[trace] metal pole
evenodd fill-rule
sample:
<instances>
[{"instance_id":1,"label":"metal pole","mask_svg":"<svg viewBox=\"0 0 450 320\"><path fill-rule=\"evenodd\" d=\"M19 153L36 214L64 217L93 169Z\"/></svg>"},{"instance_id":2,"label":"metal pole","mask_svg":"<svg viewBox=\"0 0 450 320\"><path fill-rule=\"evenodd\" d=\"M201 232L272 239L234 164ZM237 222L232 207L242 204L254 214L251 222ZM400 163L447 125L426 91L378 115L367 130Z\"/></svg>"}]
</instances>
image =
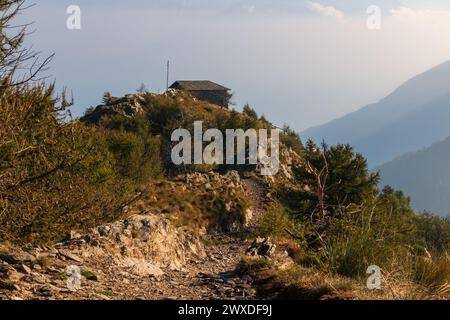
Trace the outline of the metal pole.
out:
<instances>
[{"instance_id":1,"label":"metal pole","mask_svg":"<svg viewBox=\"0 0 450 320\"><path fill-rule=\"evenodd\" d=\"M169 87L169 76L170 66L170 62L168 59L167 64L167 70L166 85L166 91L168 91Z\"/></svg>"}]
</instances>

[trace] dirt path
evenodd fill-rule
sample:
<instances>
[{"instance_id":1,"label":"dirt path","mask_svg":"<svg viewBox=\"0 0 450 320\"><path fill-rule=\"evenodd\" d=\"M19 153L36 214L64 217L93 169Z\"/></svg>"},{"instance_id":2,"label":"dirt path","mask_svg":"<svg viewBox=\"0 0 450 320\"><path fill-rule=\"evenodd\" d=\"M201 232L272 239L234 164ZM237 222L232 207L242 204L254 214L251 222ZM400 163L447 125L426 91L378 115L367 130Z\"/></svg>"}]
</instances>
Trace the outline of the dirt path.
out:
<instances>
[{"instance_id":1,"label":"dirt path","mask_svg":"<svg viewBox=\"0 0 450 320\"><path fill-rule=\"evenodd\" d=\"M117 273L117 269L107 260L87 262L82 267L93 271L98 280L84 281L82 289L76 292L65 290L65 281L54 281L50 288L47 284L43 285L48 289L42 290L38 289L35 298L68 299L140 299L144 300L179 299L191 300L226 299L251 299L256 297L256 291L253 287L251 277L239 277L234 271L241 258L245 254L246 244L243 240L224 235L211 235L205 248L207 255L206 259L196 260L190 260L184 268L179 271L163 269L164 275L157 277L141 277L128 273ZM65 269L65 264L61 264L61 271Z\"/></svg>"},{"instance_id":2,"label":"dirt path","mask_svg":"<svg viewBox=\"0 0 450 320\"><path fill-rule=\"evenodd\" d=\"M138 280L134 287L138 291L133 296L144 299L256 299L256 291L252 278L247 276L241 277L234 272L250 243L237 235L212 234L205 242L206 258L201 260L191 260L185 267L183 271L173 271L167 270L162 278L149 281ZM249 226L250 232L256 226L258 219L264 215L265 210L266 195L262 186L256 181L252 179L245 179L243 183L248 197L251 203L251 209L253 213ZM130 298L130 291L125 295L120 298Z\"/></svg>"},{"instance_id":3,"label":"dirt path","mask_svg":"<svg viewBox=\"0 0 450 320\"><path fill-rule=\"evenodd\" d=\"M14 281L15 276L20 277L20 281L15 282L15 287L5 291L0 286L0 298L13 299L136 299L150 300L171 299L204 299L256 299L256 289L251 278L247 276L240 277L234 271L251 242L240 236L223 234L211 234L204 239L206 256L202 258L191 258L181 270L162 269L163 275L141 277L125 271L119 271L115 268L111 257L100 257L86 261L76 261L76 257L61 258L59 254L54 260L53 248L43 249L42 254L47 256L51 261L50 266L40 269L36 267L31 270L24 263L16 261L13 265L5 264L0 266L0 271L10 275ZM264 214L264 207L265 196L263 188L254 180L248 179L243 181L246 191L251 202L252 218L249 224L249 230L254 228L258 219ZM79 265L84 270L90 270L83 273L81 290L74 292L67 289L66 269L69 264Z\"/></svg>"},{"instance_id":4,"label":"dirt path","mask_svg":"<svg viewBox=\"0 0 450 320\"><path fill-rule=\"evenodd\" d=\"M243 179L242 182L246 191L246 194L251 204L251 209L253 213L252 218L248 223L248 227L250 232L254 230L259 220L265 213L267 209L266 207L269 200L267 196L267 192L260 183L253 179Z\"/></svg>"}]
</instances>

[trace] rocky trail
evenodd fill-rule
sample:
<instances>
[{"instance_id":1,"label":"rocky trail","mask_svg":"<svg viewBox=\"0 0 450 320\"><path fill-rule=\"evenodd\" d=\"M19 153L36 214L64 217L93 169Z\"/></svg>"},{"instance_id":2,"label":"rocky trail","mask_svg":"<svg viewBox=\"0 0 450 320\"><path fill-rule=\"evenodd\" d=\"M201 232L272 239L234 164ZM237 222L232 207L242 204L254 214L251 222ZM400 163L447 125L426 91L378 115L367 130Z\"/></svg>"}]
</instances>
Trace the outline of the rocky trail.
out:
<instances>
[{"instance_id":1,"label":"rocky trail","mask_svg":"<svg viewBox=\"0 0 450 320\"><path fill-rule=\"evenodd\" d=\"M254 228L258 218L264 214L264 204L267 198L263 188L254 180L249 179L241 181L251 202L248 230L242 234L228 234L220 233L204 235L202 240L195 239L188 234L184 234L159 216L147 215L134 215L125 220L106 226L101 226L86 235L73 234L65 241L50 247L31 248L5 252L0 250L0 299L77 299L101 300L118 299L122 300L201 299L253 299L257 297L257 289L251 277L236 274L235 269L252 242L244 237ZM79 278L80 286L74 289L69 283L76 284ZM75 272L68 270L75 267Z\"/></svg>"}]
</instances>

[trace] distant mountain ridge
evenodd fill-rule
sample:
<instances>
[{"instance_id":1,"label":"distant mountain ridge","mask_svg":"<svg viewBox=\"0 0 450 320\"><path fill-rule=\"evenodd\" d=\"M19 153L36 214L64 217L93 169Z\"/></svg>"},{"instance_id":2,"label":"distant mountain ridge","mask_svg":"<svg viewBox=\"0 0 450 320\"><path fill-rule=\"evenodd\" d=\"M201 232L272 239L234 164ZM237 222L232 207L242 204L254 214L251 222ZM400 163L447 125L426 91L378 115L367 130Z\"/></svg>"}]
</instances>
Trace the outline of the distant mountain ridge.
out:
<instances>
[{"instance_id":1,"label":"distant mountain ridge","mask_svg":"<svg viewBox=\"0 0 450 320\"><path fill-rule=\"evenodd\" d=\"M389 185L402 190L412 198L412 203L417 210L428 210L434 213L445 216L450 215L450 137L443 141L416 152L406 154L396 159L377 168L381 173L383 185Z\"/></svg>"},{"instance_id":2,"label":"distant mountain ridge","mask_svg":"<svg viewBox=\"0 0 450 320\"><path fill-rule=\"evenodd\" d=\"M325 140L328 144L347 143L353 144L356 150L364 154L372 167L378 166L403 154L421 149L450 136L450 126L448 122L450 118L450 60L428 71L417 76L406 82L392 93L377 103L369 105L357 111L323 125L309 129L302 133L303 138L312 138L317 141Z\"/></svg>"}]
</instances>

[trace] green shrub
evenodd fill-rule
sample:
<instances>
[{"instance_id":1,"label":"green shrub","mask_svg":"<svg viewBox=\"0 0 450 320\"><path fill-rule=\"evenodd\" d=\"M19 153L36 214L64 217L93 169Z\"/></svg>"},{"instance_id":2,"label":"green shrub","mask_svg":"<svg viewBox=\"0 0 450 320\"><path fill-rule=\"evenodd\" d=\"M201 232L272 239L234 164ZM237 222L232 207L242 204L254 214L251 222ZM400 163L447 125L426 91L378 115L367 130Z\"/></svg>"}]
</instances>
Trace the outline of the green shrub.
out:
<instances>
[{"instance_id":1,"label":"green shrub","mask_svg":"<svg viewBox=\"0 0 450 320\"><path fill-rule=\"evenodd\" d=\"M107 132L72 120L68 109L72 103L67 100L64 91L59 98L55 93L55 84L48 84L34 80L40 76L33 71L45 70L50 59L44 59L40 65L38 54L23 46L27 33L26 28L14 28L12 20L26 8L21 0L12 0L1 4L2 11L9 13L0 17L0 48L2 58L0 64L0 241L16 243L40 243L58 240L69 231L75 229L85 230L98 224L113 221L122 215L122 207L132 197L134 191L144 187L139 181L133 182L124 175L135 174L137 168L132 166L151 158L155 148L147 147L147 142L142 143L130 137L127 151L138 150L138 156L134 158L131 166L121 161L121 149L110 146ZM31 78L26 78L27 71L31 71Z\"/></svg>"},{"instance_id":2,"label":"green shrub","mask_svg":"<svg viewBox=\"0 0 450 320\"><path fill-rule=\"evenodd\" d=\"M159 172L159 146L154 137L144 142L132 134L120 133L88 127L76 121L64 122L62 116L66 105L65 100L59 106L53 92L53 86L47 87L41 85L8 88L4 87L0 88L0 146L1 153L0 164L0 241L23 242L45 242L58 240L72 229L84 230L95 225L116 220L122 213L121 207L134 192L143 187L143 179ZM114 143L119 136L125 138L124 149ZM142 170L142 179L130 179L138 176L138 170ZM130 156L131 162L126 162L125 155Z\"/></svg>"},{"instance_id":3,"label":"green shrub","mask_svg":"<svg viewBox=\"0 0 450 320\"><path fill-rule=\"evenodd\" d=\"M88 280L93 281L98 281L98 279L97 275L96 275L92 272L88 270L82 270L81 273L82 276Z\"/></svg>"},{"instance_id":4,"label":"green shrub","mask_svg":"<svg viewBox=\"0 0 450 320\"><path fill-rule=\"evenodd\" d=\"M147 95L146 99L149 106L149 111L147 116L151 126L153 135L162 135L166 141L170 141L171 135L174 130L181 127L184 128L192 128L193 122L189 123L184 111L176 99L168 97L155 96Z\"/></svg>"},{"instance_id":5,"label":"green shrub","mask_svg":"<svg viewBox=\"0 0 450 320\"><path fill-rule=\"evenodd\" d=\"M364 275L368 267L372 265L384 266L391 253L385 249L387 248L380 247L370 235L365 234L355 235L342 235L324 245L324 252L323 261L327 270L329 270L337 274L349 277L360 277Z\"/></svg>"},{"instance_id":6,"label":"green shrub","mask_svg":"<svg viewBox=\"0 0 450 320\"><path fill-rule=\"evenodd\" d=\"M259 235L265 237L271 236L272 237L283 237L288 236L287 231L294 232L295 226L286 210L282 205L278 204L273 204L268 208L266 213L259 219L258 224L256 230Z\"/></svg>"},{"instance_id":7,"label":"green shrub","mask_svg":"<svg viewBox=\"0 0 450 320\"><path fill-rule=\"evenodd\" d=\"M5 281L0 279L0 289L12 291L15 290L15 283L11 281Z\"/></svg>"},{"instance_id":8,"label":"green shrub","mask_svg":"<svg viewBox=\"0 0 450 320\"><path fill-rule=\"evenodd\" d=\"M255 110L254 110L248 103L244 105L243 110L243 114L244 114L253 119L258 119L258 116Z\"/></svg>"},{"instance_id":9,"label":"green shrub","mask_svg":"<svg viewBox=\"0 0 450 320\"><path fill-rule=\"evenodd\" d=\"M322 247L322 262L326 268L340 275L351 277L358 277L365 276L366 269L371 265L376 265L383 269L389 269L400 260L407 264L408 257L412 252L411 248L414 244L415 232L413 219L414 213L410 208L409 203L401 193L390 192L384 191L377 199L367 202L362 206L349 206L343 215L329 220L319 236Z\"/></svg>"},{"instance_id":10,"label":"green shrub","mask_svg":"<svg viewBox=\"0 0 450 320\"><path fill-rule=\"evenodd\" d=\"M281 133L280 137L280 141L289 148L290 148L298 154L300 155L303 153L304 149L301 139L298 133L292 129L287 125L285 125L282 132Z\"/></svg>"},{"instance_id":11,"label":"green shrub","mask_svg":"<svg viewBox=\"0 0 450 320\"><path fill-rule=\"evenodd\" d=\"M130 132L118 131L105 132L105 133L109 148L113 155L118 172L122 177L134 181L134 183L142 183L157 176L161 172L160 167L159 149L160 147L158 139L150 137L142 138Z\"/></svg>"},{"instance_id":12,"label":"green shrub","mask_svg":"<svg viewBox=\"0 0 450 320\"><path fill-rule=\"evenodd\" d=\"M220 194L205 194L204 196L202 208L203 206L208 213L208 219L210 222L210 228L213 229L226 232L231 231L240 231L239 228L245 224L245 217L246 211L249 205L247 198L242 195L231 194L230 190L226 190Z\"/></svg>"},{"instance_id":13,"label":"green shrub","mask_svg":"<svg viewBox=\"0 0 450 320\"><path fill-rule=\"evenodd\" d=\"M246 274L250 274L257 271L264 269L270 268L273 266L273 262L265 258L259 257L244 257L239 263L236 269L236 272L241 275Z\"/></svg>"},{"instance_id":14,"label":"green shrub","mask_svg":"<svg viewBox=\"0 0 450 320\"><path fill-rule=\"evenodd\" d=\"M309 188L299 193L298 206L302 211L311 216L317 216L320 220L325 215L336 217L342 214L346 207L353 204L360 205L366 201L376 196L378 192L377 185L379 181L379 174L370 172L366 160L361 154L354 152L352 146L348 145L339 145L328 147L324 142L320 148L311 140L309 140L303 153L304 163L294 168L294 173L298 184L302 186L308 186Z\"/></svg>"},{"instance_id":15,"label":"green shrub","mask_svg":"<svg viewBox=\"0 0 450 320\"><path fill-rule=\"evenodd\" d=\"M438 216L433 215L429 213L423 213L415 217L415 222L417 229L418 242L431 251L437 251L443 253L450 249L449 247L450 243L450 218L442 218Z\"/></svg>"}]
</instances>

